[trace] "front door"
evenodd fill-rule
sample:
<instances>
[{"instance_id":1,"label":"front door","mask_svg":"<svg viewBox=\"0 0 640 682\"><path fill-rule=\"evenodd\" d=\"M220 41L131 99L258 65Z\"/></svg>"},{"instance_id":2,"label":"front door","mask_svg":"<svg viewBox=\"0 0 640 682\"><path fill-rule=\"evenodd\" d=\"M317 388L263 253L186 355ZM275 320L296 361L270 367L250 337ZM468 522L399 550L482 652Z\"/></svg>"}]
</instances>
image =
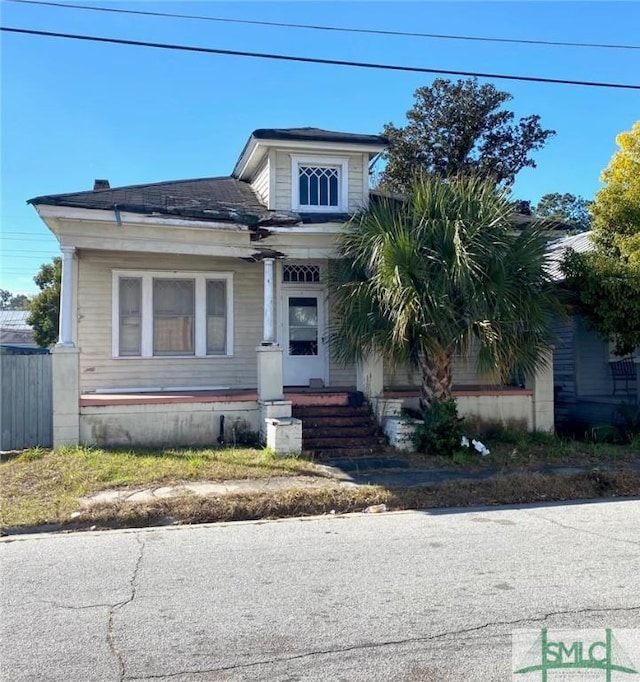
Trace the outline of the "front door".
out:
<instances>
[{"instance_id":1,"label":"front door","mask_svg":"<svg viewBox=\"0 0 640 682\"><path fill-rule=\"evenodd\" d=\"M282 294L283 345L284 349L283 362L284 386L308 386L310 378L319 378L325 381L326 365L326 346L325 342L323 293L318 290L299 289L293 290L285 289Z\"/></svg>"}]
</instances>

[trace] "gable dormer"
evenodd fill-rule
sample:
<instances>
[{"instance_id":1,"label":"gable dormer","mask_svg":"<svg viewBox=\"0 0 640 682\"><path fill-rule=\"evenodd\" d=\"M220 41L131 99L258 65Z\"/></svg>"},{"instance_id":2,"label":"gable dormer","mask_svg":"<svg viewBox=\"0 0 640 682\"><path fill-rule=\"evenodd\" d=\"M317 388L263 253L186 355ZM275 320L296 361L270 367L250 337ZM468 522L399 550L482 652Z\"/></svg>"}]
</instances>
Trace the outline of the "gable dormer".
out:
<instances>
[{"instance_id":1,"label":"gable dormer","mask_svg":"<svg viewBox=\"0 0 640 682\"><path fill-rule=\"evenodd\" d=\"M252 133L235 166L233 176L250 184L264 205L271 210L323 215L332 214L341 215L352 213L368 204L369 192L369 169L371 164L385 149L387 142L382 136L344 133L311 128L259 129Z\"/></svg>"}]
</instances>

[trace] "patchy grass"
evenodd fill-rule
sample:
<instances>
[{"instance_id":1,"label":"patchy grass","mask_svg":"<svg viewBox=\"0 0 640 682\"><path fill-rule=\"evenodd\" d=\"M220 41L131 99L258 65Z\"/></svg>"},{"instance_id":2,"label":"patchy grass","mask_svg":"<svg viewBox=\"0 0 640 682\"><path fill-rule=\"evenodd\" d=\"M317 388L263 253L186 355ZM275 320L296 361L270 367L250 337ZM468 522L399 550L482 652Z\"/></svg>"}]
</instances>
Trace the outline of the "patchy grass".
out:
<instances>
[{"instance_id":1,"label":"patchy grass","mask_svg":"<svg viewBox=\"0 0 640 682\"><path fill-rule=\"evenodd\" d=\"M606 497L640 497L640 472L634 470L609 472L594 469L586 473L551 476L533 473L502 475L487 480L470 482L446 482L436 487L386 489L378 486L347 487L338 485L317 489L292 489L278 492L208 497L187 496L158 500L145 504L116 503L92 507L82 514L82 521L65 525L69 529L139 527L171 524L175 525L211 522L268 519L363 511L367 506L384 503L390 511L400 510L514 504L590 499Z\"/></svg>"},{"instance_id":2,"label":"patchy grass","mask_svg":"<svg viewBox=\"0 0 640 682\"><path fill-rule=\"evenodd\" d=\"M283 517L326 513L334 509L337 513L357 511L373 504L385 503L389 509L417 509L439 507L503 504L608 497L640 496L640 471L627 465L640 459L640 439L626 445L569 441L547 436L512 433L484 441L492 450L490 457L483 458L471 451L464 452L453 460L415 454L404 456L416 468L495 469L499 475L482 481L451 481L432 487L402 489L365 486L354 487L342 486L329 479L323 488L305 488L294 483L296 475L327 476L310 461L299 458L280 458L266 450L247 448L204 449L110 450L83 447L65 448L54 451L37 448L9 456L0 462L0 488L2 495L0 527L16 528L51 524L70 528L140 526L162 523L190 523ZM78 498L107 489L166 486L191 481L221 481L235 479L260 479L292 476L292 488L275 492L204 497L188 495L140 504L121 502L94 506L84 511L74 523L70 515L78 510ZM545 475L534 470L546 464L587 465L592 468L585 473Z\"/></svg>"},{"instance_id":3,"label":"patchy grass","mask_svg":"<svg viewBox=\"0 0 640 682\"><path fill-rule=\"evenodd\" d=\"M267 450L247 448L202 449L111 450L83 447L73 447L53 451L36 448L3 459L0 463L0 489L2 493L2 505L0 511L0 526L34 525L52 522L58 523L69 518L69 514L77 509L77 498L105 489L159 485L167 485L196 480L218 481L234 479L260 479L278 476L322 475L313 464L300 458L278 458Z\"/></svg>"},{"instance_id":4,"label":"patchy grass","mask_svg":"<svg viewBox=\"0 0 640 682\"><path fill-rule=\"evenodd\" d=\"M478 438L492 451L488 457L482 457L472 449L463 449L451 459L417 453L413 453L406 457L414 467L427 469L455 467L468 470L495 469L502 471L512 471L526 469L535 469L549 464L566 465L581 465L624 464L640 460L640 437L627 444L595 443L560 438L550 434L503 431L505 432Z\"/></svg>"}]
</instances>

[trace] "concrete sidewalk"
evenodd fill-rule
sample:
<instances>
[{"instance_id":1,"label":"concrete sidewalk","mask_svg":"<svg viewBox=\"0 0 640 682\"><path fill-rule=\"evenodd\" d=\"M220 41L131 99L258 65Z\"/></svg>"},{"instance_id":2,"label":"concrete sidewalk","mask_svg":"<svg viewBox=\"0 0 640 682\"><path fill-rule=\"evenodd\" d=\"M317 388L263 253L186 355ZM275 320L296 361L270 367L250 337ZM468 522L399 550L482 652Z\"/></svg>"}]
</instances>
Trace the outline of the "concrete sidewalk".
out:
<instances>
[{"instance_id":1,"label":"concrete sidewalk","mask_svg":"<svg viewBox=\"0 0 640 682\"><path fill-rule=\"evenodd\" d=\"M363 459L359 460L332 461L330 465L320 465L321 476L297 476L254 479L229 480L222 482L200 482L186 483L170 486L159 486L134 489L107 490L79 499L80 506L85 509L99 504L120 503L146 503L156 500L190 495L219 497L238 494L256 494L305 489L321 489L370 485L388 488L408 488L433 487L448 481L479 481L512 474L528 474L562 475L588 472L596 468L603 471L615 471L617 467L606 465L595 467L591 465L547 465L539 468L506 470L488 469L473 471L463 471L456 469L438 469L420 470L412 469L402 460ZM640 470L640 461L626 466L635 470ZM390 465L396 465L388 472L383 467Z\"/></svg>"}]
</instances>

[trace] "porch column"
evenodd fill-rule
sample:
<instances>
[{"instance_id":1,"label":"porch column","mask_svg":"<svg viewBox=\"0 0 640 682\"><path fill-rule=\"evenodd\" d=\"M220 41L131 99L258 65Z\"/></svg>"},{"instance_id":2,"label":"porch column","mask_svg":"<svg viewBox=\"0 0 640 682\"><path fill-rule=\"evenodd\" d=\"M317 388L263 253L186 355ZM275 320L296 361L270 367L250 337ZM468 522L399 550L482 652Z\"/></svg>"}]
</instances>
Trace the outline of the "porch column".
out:
<instances>
[{"instance_id":1,"label":"porch column","mask_svg":"<svg viewBox=\"0 0 640 682\"><path fill-rule=\"evenodd\" d=\"M275 342L274 319L274 258L266 258L263 261L264 293L263 330L263 338L262 345L273 345Z\"/></svg>"},{"instance_id":2,"label":"porch column","mask_svg":"<svg viewBox=\"0 0 640 682\"><path fill-rule=\"evenodd\" d=\"M533 431L549 432L554 430L554 393L553 370L553 350L550 350L545 353L546 366L539 369L528 386L533 390L533 420Z\"/></svg>"},{"instance_id":3,"label":"porch column","mask_svg":"<svg viewBox=\"0 0 640 682\"><path fill-rule=\"evenodd\" d=\"M59 340L57 345L68 348L74 348L75 344L73 340L73 307L75 295L75 247L67 246L61 246L62 258L62 268L59 325Z\"/></svg>"}]
</instances>

